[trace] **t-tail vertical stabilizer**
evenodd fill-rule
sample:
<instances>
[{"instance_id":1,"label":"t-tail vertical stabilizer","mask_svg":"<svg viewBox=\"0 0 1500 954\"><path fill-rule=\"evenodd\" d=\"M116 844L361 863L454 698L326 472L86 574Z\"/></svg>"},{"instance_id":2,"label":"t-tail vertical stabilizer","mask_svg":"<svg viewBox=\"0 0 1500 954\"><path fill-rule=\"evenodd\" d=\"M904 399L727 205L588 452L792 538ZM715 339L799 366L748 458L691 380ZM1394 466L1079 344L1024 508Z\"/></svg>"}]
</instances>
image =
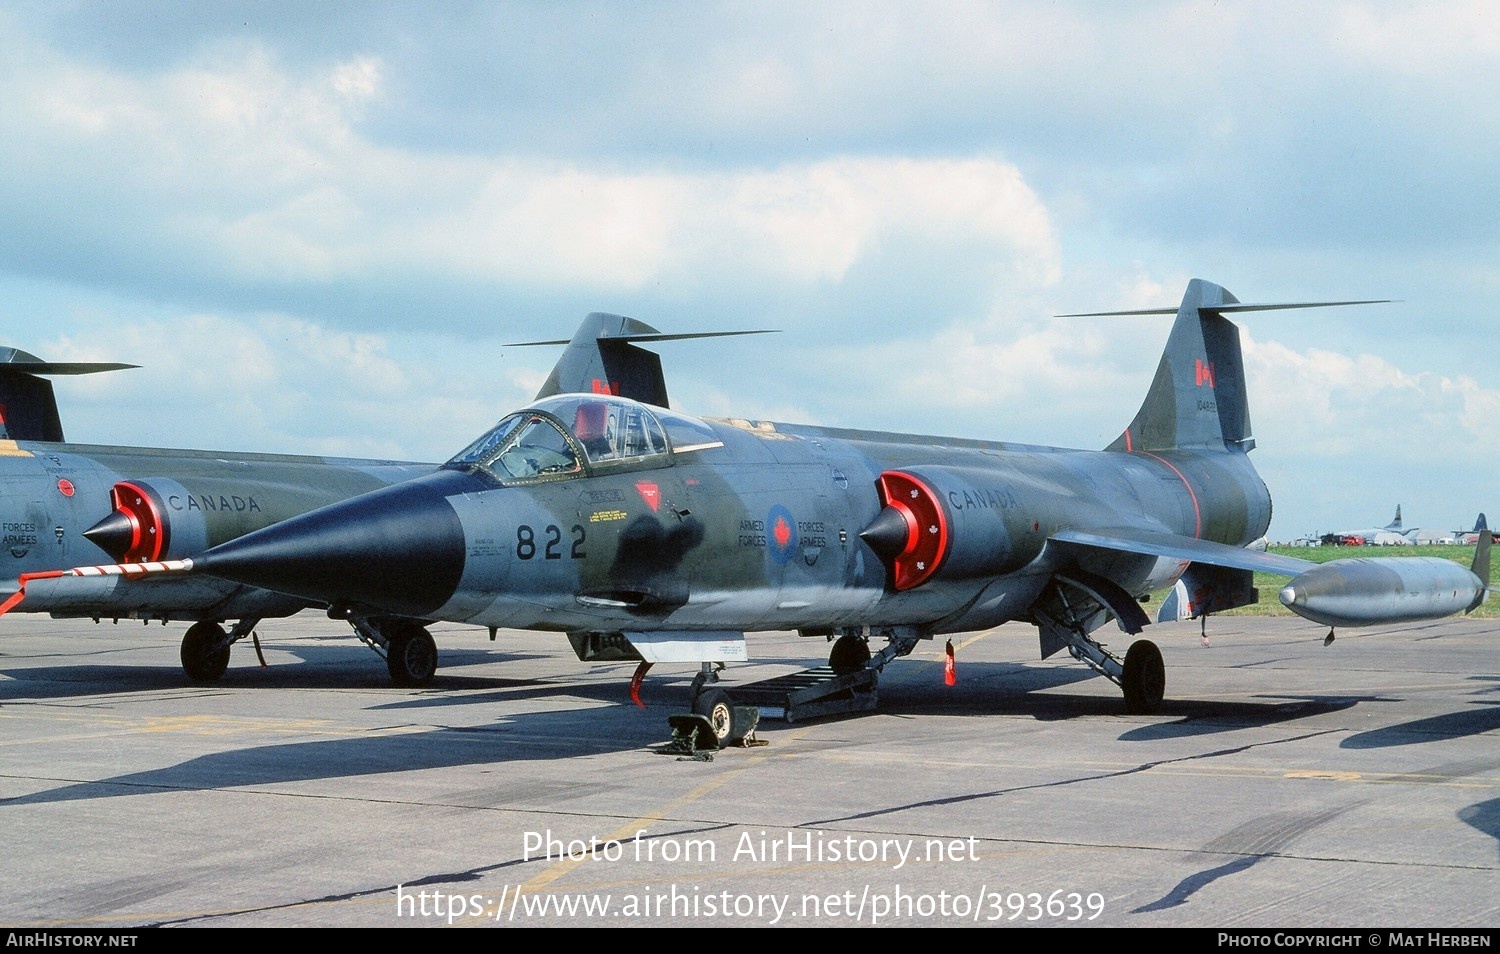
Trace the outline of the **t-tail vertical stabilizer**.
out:
<instances>
[{"instance_id":1,"label":"t-tail vertical stabilizer","mask_svg":"<svg viewBox=\"0 0 1500 954\"><path fill-rule=\"evenodd\" d=\"M1235 297L1219 285L1196 279L1189 283L1147 398L1128 428L1106 449L1118 451L1160 451L1184 448L1249 450L1253 445L1246 402L1242 361L1237 327L1221 315L1222 306L1239 303Z\"/></svg>"},{"instance_id":2,"label":"t-tail vertical stabilizer","mask_svg":"<svg viewBox=\"0 0 1500 954\"><path fill-rule=\"evenodd\" d=\"M1178 315L1146 399L1130 425L1106 450L1128 452L1154 452L1178 449L1225 449L1247 451L1253 448L1238 327L1224 315L1236 313L1378 303L1386 300L1253 304L1242 303L1221 286L1199 279L1192 279L1179 307L1075 314L1059 317L1090 317L1174 314Z\"/></svg>"}]
</instances>

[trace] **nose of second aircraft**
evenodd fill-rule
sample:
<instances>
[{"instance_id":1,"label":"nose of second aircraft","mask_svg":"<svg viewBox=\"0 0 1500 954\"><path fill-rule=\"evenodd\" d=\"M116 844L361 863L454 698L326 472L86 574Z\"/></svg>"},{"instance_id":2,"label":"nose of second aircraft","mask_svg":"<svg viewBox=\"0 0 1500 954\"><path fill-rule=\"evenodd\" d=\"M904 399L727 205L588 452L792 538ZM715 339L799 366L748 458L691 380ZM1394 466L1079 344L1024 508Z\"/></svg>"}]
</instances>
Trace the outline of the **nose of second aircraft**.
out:
<instances>
[{"instance_id":1,"label":"nose of second aircraft","mask_svg":"<svg viewBox=\"0 0 1500 954\"><path fill-rule=\"evenodd\" d=\"M474 478L455 471L442 471L327 506L221 544L192 560L195 569L214 576L331 605L348 604L416 618L432 614L453 596L465 566L464 528L446 496L471 489Z\"/></svg>"}]
</instances>

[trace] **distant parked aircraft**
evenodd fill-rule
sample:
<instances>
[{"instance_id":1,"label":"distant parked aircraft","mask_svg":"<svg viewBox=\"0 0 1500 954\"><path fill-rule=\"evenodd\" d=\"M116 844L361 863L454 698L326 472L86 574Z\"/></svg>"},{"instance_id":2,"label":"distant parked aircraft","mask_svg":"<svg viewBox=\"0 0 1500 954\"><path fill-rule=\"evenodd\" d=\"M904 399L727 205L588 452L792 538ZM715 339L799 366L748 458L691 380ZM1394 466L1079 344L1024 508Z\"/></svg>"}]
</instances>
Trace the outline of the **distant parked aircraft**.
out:
<instances>
[{"instance_id":1,"label":"distant parked aircraft","mask_svg":"<svg viewBox=\"0 0 1500 954\"><path fill-rule=\"evenodd\" d=\"M1326 545L1414 545L1420 528L1404 528L1400 506L1398 503L1392 522L1381 528L1367 528L1336 532L1323 535L1321 541Z\"/></svg>"}]
</instances>

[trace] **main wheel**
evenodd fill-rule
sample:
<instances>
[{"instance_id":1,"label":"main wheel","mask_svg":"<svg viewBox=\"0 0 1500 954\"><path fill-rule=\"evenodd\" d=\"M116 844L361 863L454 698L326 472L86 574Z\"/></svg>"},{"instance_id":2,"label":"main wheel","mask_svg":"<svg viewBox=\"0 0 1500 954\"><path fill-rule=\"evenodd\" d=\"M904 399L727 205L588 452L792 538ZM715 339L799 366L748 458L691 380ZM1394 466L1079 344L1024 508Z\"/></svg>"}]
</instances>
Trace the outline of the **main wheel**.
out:
<instances>
[{"instance_id":1,"label":"main wheel","mask_svg":"<svg viewBox=\"0 0 1500 954\"><path fill-rule=\"evenodd\" d=\"M417 687L429 685L435 675L438 662L437 648L431 635L424 627L412 621L398 620L383 623L382 630L387 639L386 656L389 674L394 685L402 687Z\"/></svg>"},{"instance_id":2,"label":"main wheel","mask_svg":"<svg viewBox=\"0 0 1500 954\"><path fill-rule=\"evenodd\" d=\"M216 622L204 620L193 624L185 633L180 650L180 659L184 671L191 680L202 682L214 682L220 679L227 668L231 649L227 644L216 650L215 646L222 642L227 632Z\"/></svg>"},{"instance_id":3,"label":"main wheel","mask_svg":"<svg viewBox=\"0 0 1500 954\"><path fill-rule=\"evenodd\" d=\"M693 705L693 712L706 718L716 739L721 747L734 743L744 736L744 732L739 730L736 721L734 708L727 693L721 689L713 688L700 693L695 699Z\"/></svg>"},{"instance_id":4,"label":"main wheel","mask_svg":"<svg viewBox=\"0 0 1500 954\"><path fill-rule=\"evenodd\" d=\"M871 656L867 640L846 633L834 642L830 651L829 666L837 675L852 673L866 668Z\"/></svg>"},{"instance_id":5,"label":"main wheel","mask_svg":"<svg viewBox=\"0 0 1500 954\"><path fill-rule=\"evenodd\" d=\"M1121 682L1124 693L1126 712L1132 714L1153 714L1159 709L1164 697L1165 675L1163 659L1159 649L1151 640L1141 639L1132 644L1125 657Z\"/></svg>"}]
</instances>

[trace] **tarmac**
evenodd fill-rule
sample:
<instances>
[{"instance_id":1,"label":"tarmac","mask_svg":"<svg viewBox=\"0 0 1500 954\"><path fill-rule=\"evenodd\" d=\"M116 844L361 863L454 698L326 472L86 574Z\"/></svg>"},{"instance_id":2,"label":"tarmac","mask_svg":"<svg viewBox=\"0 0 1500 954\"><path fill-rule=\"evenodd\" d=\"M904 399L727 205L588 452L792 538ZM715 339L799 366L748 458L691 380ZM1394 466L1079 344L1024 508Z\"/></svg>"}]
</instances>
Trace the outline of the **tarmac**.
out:
<instances>
[{"instance_id":1,"label":"tarmac","mask_svg":"<svg viewBox=\"0 0 1500 954\"><path fill-rule=\"evenodd\" d=\"M1038 660L1035 628L1017 624L954 638L957 684L945 685L942 638L884 670L877 712L805 722L762 721L753 747L723 749L702 762L662 752L670 715L688 709L691 667L656 667L642 684L643 709L629 701L630 664L582 665L561 636L435 625L441 668L428 688L392 688L383 662L338 623L310 613L260 626L266 669L242 641L220 683L191 685L177 663L183 626L8 615L0 627L0 925L101 930L150 926L570 927L575 926L1182 926L1220 928L1497 928L1500 920L1500 621L1467 619L1343 632L1327 647L1324 629L1297 619L1211 618L1205 648L1196 623L1151 626L1167 665L1167 700L1157 715L1126 716L1118 688L1065 655ZM751 661L724 672L724 688L821 664L824 641L777 633L751 635ZM1111 629L1102 636L1122 655L1129 638Z\"/></svg>"}]
</instances>

